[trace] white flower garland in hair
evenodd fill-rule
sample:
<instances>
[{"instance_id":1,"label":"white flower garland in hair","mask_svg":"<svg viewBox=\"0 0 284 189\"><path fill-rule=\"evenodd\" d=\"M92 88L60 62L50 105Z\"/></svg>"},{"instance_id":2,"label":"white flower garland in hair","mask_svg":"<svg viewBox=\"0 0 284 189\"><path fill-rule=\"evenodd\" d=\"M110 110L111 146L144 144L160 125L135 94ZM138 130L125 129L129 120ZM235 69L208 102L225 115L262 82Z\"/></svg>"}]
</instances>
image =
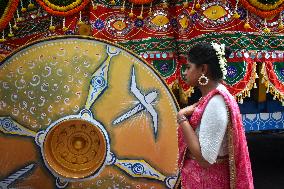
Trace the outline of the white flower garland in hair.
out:
<instances>
[{"instance_id":1,"label":"white flower garland in hair","mask_svg":"<svg viewBox=\"0 0 284 189\"><path fill-rule=\"evenodd\" d=\"M220 67L223 74L223 79L225 79L227 74L227 68L226 70L227 62L227 61L225 57L225 44L218 45L220 44L214 43L212 41L211 45L216 52L216 54L218 58Z\"/></svg>"}]
</instances>

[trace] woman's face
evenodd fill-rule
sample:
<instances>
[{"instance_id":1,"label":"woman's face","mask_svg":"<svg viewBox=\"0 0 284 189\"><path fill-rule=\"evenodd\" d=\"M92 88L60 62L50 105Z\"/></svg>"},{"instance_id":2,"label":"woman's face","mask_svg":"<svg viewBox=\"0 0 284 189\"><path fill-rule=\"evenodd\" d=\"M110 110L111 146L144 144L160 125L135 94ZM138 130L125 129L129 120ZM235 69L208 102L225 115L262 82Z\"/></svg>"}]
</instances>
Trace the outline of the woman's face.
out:
<instances>
[{"instance_id":1,"label":"woman's face","mask_svg":"<svg viewBox=\"0 0 284 189\"><path fill-rule=\"evenodd\" d=\"M186 81L188 85L194 87L199 85L198 82L199 77L202 75L202 66L197 67L197 65L189 62L187 63L186 72Z\"/></svg>"}]
</instances>

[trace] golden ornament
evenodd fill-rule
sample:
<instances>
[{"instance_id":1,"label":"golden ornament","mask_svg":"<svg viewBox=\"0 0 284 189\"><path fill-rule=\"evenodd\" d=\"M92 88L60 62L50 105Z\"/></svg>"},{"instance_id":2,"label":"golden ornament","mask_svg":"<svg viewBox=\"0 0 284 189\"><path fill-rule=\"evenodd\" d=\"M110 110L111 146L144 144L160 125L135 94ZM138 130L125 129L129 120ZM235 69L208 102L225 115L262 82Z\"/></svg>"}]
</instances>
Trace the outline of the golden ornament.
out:
<instances>
[{"instance_id":1,"label":"golden ornament","mask_svg":"<svg viewBox=\"0 0 284 189\"><path fill-rule=\"evenodd\" d=\"M196 9L200 9L201 6L198 2L195 6Z\"/></svg>"},{"instance_id":2,"label":"golden ornament","mask_svg":"<svg viewBox=\"0 0 284 189\"><path fill-rule=\"evenodd\" d=\"M8 36L9 37L14 37L14 34L13 33L9 33Z\"/></svg>"},{"instance_id":3,"label":"golden ornament","mask_svg":"<svg viewBox=\"0 0 284 189\"><path fill-rule=\"evenodd\" d=\"M270 29L266 27L263 29L264 34L265 33L270 33Z\"/></svg>"},{"instance_id":4,"label":"golden ornament","mask_svg":"<svg viewBox=\"0 0 284 189\"><path fill-rule=\"evenodd\" d=\"M251 28L250 24L247 22L244 24L244 28L247 29Z\"/></svg>"},{"instance_id":5,"label":"golden ornament","mask_svg":"<svg viewBox=\"0 0 284 189\"><path fill-rule=\"evenodd\" d=\"M19 29L17 25L15 24L14 23L13 28L14 30L18 30Z\"/></svg>"},{"instance_id":6,"label":"golden ornament","mask_svg":"<svg viewBox=\"0 0 284 189\"><path fill-rule=\"evenodd\" d=\"M55 26L51 25L50 27L49 25L49 30L52 31L56 30L55 29Z\"/></svg>"},{"instance_id":7,"label":"golden ornament","mask_svg":"<svg viewBox=\"0 0 284 189\"><path fill-rule=\"evenodd\" d=\"M236 11L233 15L234 18L236 19L240 18L240 16Z\"/></svg>"},{"instance_id":8,"label":"golden ornament","mask_svg":"<svg viewBox=\"0 0 284 189\"><path fill-rule=\"evenodd\" d=\"M191 15L194 15L196 12L193 8L190 12Z\"/></svg>"},{"instance_id":9,"label":"golden ornament","mask_svg":"<svg viewBox=\"0 0 284 189\"><path fill-rule=\"evenodd\" d=\"M165 1L162 6L164 9L168 8L168 5Z\"/></svg>"},{"instance_id":10,"label":"golden ornament","mask_svg":"<svg viewBox=\"0 0 284 189\"><path fill-rule=\"evenodd\" d=\"M26 12L27 10L27 9L23 7L22 9L21 7L21 12Z\"/></svg>"},{"instance_id":11,"label":"golden ornament","mask_svg":"<svg viewBox=\"0 0 284 189\"><path fill-rule=\"evenodd\" d=\"M62 29L63 31L67 31L68 29L68 27L63 27Z\"/></svg>"},{"instance_id":12,"label":"golden ornament","mask_svg":"<svg viewBox=\"0 0 284 189\"><path fill-rule=\"evenodd\" d=\"M35 5L32 3L31 2L28 6L29 9L31 9L35 8Z\"/></svg>"},{"instance_id":13,"label":"golden ornament","mask_svg":"<svg viewBox=\"0 0 284 189\"><path fill-rule=\"evenodd\" d=\"M184 8L186 8L190 5L189 4L188 2L184 2L183 5Z\"/></svg>"},{"instance_id":14,"label":"golden ornament","mask_svg":"<svg viewBox=\"0 0 284 189\"><path fill-rule=\"evenodd\" d=\"M85 23L81 20L77 22L77 26L78 24L79 26Z\"/></svg>"},{"instance_id":15,"label":"golden ornament","mask_svg":"<svg viewBox=\"0 0 284 189\"><path fill-rule=\"evenodd\" d=\"M129 15L130 19L131 18L134 16L133 12L130 12Z\"/></svg>"}]
</instances>

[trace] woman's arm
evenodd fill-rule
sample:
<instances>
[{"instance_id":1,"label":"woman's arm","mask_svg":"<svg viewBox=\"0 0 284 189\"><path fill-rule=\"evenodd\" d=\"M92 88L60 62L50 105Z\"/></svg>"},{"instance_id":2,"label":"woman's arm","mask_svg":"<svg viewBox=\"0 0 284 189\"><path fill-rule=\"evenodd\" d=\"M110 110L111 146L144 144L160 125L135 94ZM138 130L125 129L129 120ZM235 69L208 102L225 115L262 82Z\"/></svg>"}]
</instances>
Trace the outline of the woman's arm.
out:
<instances>
[{"instance_id":1,"label":"woman's arm","mask_svg":"<svg viewBox=\"0 0 284 189\"><path fill-rule=\"evenodd\" d=\"M179 124L182 128L184 134L185 140L186 143L191 154L192 155L193 155L200 165L204 167L208 167L210 165L202 156L201 149L200 145L199 140L195 132L189 123L186 117L187 116L191 115L195 108L196 104L192 105L183 109L181 109L177 115L177 119L179 123Z\"/></svg>"}]
</instances>

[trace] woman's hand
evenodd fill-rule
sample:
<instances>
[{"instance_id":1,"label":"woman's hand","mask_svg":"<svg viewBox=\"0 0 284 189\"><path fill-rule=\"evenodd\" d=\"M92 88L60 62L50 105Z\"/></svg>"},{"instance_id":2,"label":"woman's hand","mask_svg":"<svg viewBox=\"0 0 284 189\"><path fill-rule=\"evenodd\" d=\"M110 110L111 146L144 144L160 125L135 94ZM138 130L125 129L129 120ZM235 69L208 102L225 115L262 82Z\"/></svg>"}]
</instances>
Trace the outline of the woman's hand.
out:
<instances>
[{"instance_id":1,"label":"woman's hand","mask_svg":"<svg viewBox=\"0 0 284 189\"><path fill-rule=\"evenodd\" d=\"M184 116L189 116L194 112L195 108L197 105L197 103L194 104L190 106L188 106L180 110L177 115L178 118Z\"/></svg>"}]
</instances>

